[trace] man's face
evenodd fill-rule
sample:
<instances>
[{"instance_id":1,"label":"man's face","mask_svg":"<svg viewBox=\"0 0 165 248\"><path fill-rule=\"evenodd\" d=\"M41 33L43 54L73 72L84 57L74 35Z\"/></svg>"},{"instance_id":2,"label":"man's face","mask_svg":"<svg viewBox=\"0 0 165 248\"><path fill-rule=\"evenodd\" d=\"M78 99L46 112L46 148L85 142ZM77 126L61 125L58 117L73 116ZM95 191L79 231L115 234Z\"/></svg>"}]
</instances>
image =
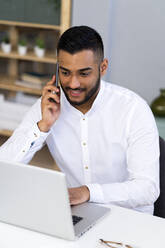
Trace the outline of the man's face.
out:
<instances>
[{"instance_id":1,"label":"man's face","mask_svg":"<svg viewBox=\"0 0 165 248\"><path fill-rule=\"evenodd\" d=\"M66 97L71 104L76 107L81 106L87 104L93 99L92 103L93 102L99 90L100 84L100 67L98 62L92 50L84 50L80 52L78 52L74 54L73 55L65 51L61 50L60 51L58 56L59 64L59 75L61 86L63 90Z\"/></svg>"}]
</instances>

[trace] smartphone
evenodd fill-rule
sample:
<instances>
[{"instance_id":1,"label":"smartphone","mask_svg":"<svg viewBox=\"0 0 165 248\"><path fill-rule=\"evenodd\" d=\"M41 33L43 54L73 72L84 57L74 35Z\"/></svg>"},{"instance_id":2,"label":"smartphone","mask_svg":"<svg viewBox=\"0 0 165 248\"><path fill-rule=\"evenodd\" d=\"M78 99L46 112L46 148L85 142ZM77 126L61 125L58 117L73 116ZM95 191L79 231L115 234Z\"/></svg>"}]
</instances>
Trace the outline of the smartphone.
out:
<instances>
[{"instance_id":1,"label":"smartphone","mask_svg":"<svg viewBox=\"0 0 165 248\"><path fill-rule=\"evenodd\" d=\"M59 86L58 85L58 74L59 66L57 62L56 71L56 79L54 83L54 87L55 85L58 89ZM54 99L53 98L49 98L49 101L52 102L56 103ZM57 94L57 93L56 92L56 94Z\"/></svg>"},{"instance_id":2,"label":"smartphone","mask_svg":"<svg viewBox=\"0 0 165 248\"><path fill-rule=\"evenodd\" d=\"M59 64L57 62L56 69L56 75L55 86L58 87L59 73Z\"/></svg>"}]
</instances>

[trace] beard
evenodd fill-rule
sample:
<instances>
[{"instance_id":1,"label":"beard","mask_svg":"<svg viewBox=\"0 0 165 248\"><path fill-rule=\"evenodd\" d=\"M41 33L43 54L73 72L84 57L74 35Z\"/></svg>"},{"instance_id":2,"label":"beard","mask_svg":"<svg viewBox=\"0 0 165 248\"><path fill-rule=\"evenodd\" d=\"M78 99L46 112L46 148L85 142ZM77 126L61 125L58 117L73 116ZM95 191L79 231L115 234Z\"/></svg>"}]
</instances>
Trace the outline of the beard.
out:
<instances>
[{"instance_id":1,"label":"beard","mask_svg":"<svg viewBox=\"0 0 165 248\"><path fill-rule=\"evenodd\" d=\"M82 105L86 103L97 93L99 88L100 88L100 71L99 74L94 86L92 86L94 87L90 89L85 96L83 100L79 101L80 102L70 100L70 99L67 93L67 90L73 90L72 88L68 87L63 87L61 83L60 84L63 91L65 95L65 96L69 102L72 106L78 106ZM85 88L75 88L74 90L87 91L87 89Z\"/></svg>"}]
</instances>

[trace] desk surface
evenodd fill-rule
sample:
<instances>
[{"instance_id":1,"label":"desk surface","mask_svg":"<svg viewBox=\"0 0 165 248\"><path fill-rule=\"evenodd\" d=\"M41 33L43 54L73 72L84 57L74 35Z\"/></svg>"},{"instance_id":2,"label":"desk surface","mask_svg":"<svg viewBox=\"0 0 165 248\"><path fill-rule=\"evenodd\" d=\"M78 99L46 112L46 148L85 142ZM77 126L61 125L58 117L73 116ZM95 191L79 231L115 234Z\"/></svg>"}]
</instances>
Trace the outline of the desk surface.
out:
<instances>
[{"instance_id":1,"label":"desk surface","mask_svg":"<svg viewBox=\"0 0 165 248\"><path fill-rule=\"evenodd\" d=\"M99 239L109 240L113 241L124 242L131 245L136 248L161 248L165 246L165 219L141 213L115 206L111 206L111 213L108 215L82 236L82 237L75 241L68 241L60 239L28 230L10 225L6 224L0 222L0 247L5 248L71 248L101 248L105 248L106 246L99 243Z\"/></svg>"}]
</instances>

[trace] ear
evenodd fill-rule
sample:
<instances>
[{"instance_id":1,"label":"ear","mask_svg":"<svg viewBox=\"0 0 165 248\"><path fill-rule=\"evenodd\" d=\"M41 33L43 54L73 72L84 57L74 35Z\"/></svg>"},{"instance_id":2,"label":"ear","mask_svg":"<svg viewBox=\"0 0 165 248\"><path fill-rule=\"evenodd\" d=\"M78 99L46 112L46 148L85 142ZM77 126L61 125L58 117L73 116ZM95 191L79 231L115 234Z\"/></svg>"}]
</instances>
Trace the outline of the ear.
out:
<instances>
[{"instance_id":1,"label":"ear","mask_svg":"<svg viewBox=\"0 0 165 248\"><path fill-rule=\"evenodd\" d=\"M104 76L106 73L108 66L108 59L105 58L101 63L100 66L100 72L101 76Z\"/></svg>"}]
</instances>

